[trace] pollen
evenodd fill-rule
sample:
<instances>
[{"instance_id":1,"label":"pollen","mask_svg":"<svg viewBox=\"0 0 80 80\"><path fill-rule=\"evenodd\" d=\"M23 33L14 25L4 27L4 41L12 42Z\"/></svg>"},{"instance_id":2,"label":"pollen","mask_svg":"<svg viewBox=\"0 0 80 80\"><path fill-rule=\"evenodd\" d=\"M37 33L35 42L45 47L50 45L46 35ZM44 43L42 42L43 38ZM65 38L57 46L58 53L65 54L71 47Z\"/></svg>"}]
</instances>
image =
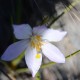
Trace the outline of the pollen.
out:
<instances>
[{"instance_id":1,"label":"pollen","mask_svg":"<svg viewBox=\"0 0 80 80\"><path fill-rule=\"evenodd\" d=\"M32 36L31 39L31 47L36 48L37 51L39 52L41 50L42 42L41 36L37 35L36 36Z\"/></svg>"},{"instance_id":2,"label":"pollen","mask_svg":"<svg viewBox=\"0 0 80 80\"><path fill-rule=\"evenodd\" d=\"M41 58L41 54L39 53L37 54L36 55L37 60L38 59Z\"/></svg>"},{"instance_id":3,"label":"pollen","mask_svg":"<svg viewBox=\"0 0 80 80\"><path fill-rule=\"evenodd\" d=\"M36 39L40 41L41 41L41 36L38 35L34 37L36 38Z\"/></svg>"}]
</instances>

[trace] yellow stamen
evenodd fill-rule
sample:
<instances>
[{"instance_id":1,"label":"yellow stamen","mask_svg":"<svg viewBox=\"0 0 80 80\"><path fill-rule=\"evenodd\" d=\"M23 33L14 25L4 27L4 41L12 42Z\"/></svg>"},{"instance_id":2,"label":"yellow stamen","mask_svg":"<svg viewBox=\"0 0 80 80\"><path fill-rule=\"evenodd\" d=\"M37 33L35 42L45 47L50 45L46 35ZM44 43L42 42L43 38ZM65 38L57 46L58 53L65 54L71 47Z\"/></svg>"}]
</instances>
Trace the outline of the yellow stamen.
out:
<instances>
[{"instance_id":1,"label":"yellow stamen","mask_svg":"<svg viewBox=\"0 0 80 80\"><path fill-rule=\"evenodd\" d=\"M42 42L41 36L37 35L36 36L32 36L31 39L31 47L36 48L37 52L39 52L41 50Z\"/></svg>"},{"instance_id":2,"label":"yellow stamen","mask_svg":"<svg viewBox=\"0 0 80 80\"><path fill-rule=\"evenodd\" d=\"M39 53L37 54L36 55L37 60L38 59L41 58L41 54Z\"/></svg>"},{"instance_id":3,"label":"yellow stamen","mask_svg":"<svg viewBox=\"0 0 80 80\"><path fill-rule=\"evenodd\" d=\"M38 36L35 36L37 40L41 41L41 36L37 35Z\"/></svg>"}]
</instances>

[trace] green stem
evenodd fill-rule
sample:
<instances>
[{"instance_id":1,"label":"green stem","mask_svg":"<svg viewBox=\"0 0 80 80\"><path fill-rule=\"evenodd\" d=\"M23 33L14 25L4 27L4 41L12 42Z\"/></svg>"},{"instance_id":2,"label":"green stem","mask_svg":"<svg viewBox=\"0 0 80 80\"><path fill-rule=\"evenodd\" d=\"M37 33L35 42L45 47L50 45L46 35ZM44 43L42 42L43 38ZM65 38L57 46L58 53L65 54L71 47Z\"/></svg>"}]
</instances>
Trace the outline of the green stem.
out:
<instances>
[{"instance_id":1,"label":"green stem","mask_svg":"<svg viewBox=\"0 0 80 80\"><path fill-rule=\"evenodd\" d=\"M6 62L5 62L1 60L0 59L0 63L2 63L6 68L7 66L7 68L10 72L11 69Z\"/></svg>"},{"instance_id":2,"label":"green stem","mask_svg":"<svg viewBox=\"0 0 80 80\"><path fill-rule=\"evenodd\" d=\"M57 63L53 62L48 62L50 63L43 64L41 67L41 69L51 66ZM16 70L16 73L21 73L29 71L29 69L27 68L24 68ZM79 53L80 51L80 50L77 51L65 57L67 59Z\"/></svg>"},{"instance_id":3,"label":"green stem","mask_svg":"<svg viewBox=\"0 0 80 80\"><path fill-rule=\"evenodd\" d=\"M16 73L9 67L7 63L1 60L0 59L0 63L2 63L7 69L10 74L13 75Z\"/></svg>"},{"instance_id":4,"label":"green stem","mask_svg":"<svg viewBox=\"0 0 80 80\"><path fill-rule=\"evenodd\" d=\"M40 74L39 71L36 75L36 76L35 80L42 80L40 78Z\"/></svg>"},{"instance_id":5,"label":"green stem","mask_svg":"<svg viewBox=\"0 0 80 80\"><path fill-rule=\"evenodd\" d=\"M66 13L68 12L75 6L80 2L80 0L75 0L75 1L71 3L68 7L65 8L63 12Z\"/></svg>"},{"instance_id":6,"label":"green stem","mask_svg":"<svg viewBox=\"0 0 80 80\"><path fill-rule=\"evenodd\" d=\"M67 58L67 59L75 55L76 53L77 55L80 51L80 50L77 51L65 57Z\"/></svg>"},{"instance_id":7,"label":"green stem","mask_svg":"<svg viewBox=\"0 0 80 80\"><path fill-rule=\"evenodd\" d=\"M75 6L80 2L80 0L75 0L77 1L72 2L69 6L64 9L63 12L57 17L55 19L53 15L51 18L52 19L42 21L44 22L45 21L49 22L49 20L51 20L51 21L47 26L49 27L54 23L62 16L66 13L68 12Z\"/></svg>"},{"instance_id":8,"label":"green stem","mask_svg":"<svg viewBox=\"0 0 80 80\"><path fill-rule=\"evenodd\" d=\"M46 27L49 27L54 23L62 16L63 16L64 12L63 11L60 15L53 19L52 20L48 26ZM53 17L52 16L52 18L53 18Z\"/></svg>"},{"instance_id":9,"label":"green stem","mask_svg":"<svg viewBox=\"0 0 80 80\"><path fill-rule=\"evenodd\" d=\"M24 56L25 54L24 55L25 49L17 58L11 61L12 66L16 67L20 62Z\"/></svg>"}]
</instances>

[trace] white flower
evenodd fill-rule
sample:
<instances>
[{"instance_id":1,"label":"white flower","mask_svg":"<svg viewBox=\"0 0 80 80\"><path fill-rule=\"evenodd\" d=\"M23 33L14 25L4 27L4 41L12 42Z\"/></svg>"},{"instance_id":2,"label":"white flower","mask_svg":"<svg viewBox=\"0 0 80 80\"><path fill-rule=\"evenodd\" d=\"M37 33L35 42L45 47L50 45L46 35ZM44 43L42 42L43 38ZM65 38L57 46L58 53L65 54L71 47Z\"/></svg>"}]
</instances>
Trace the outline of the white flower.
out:
<instances>
[{"instance_id":1,"label":"white flower","mask_svg":"<svg viewBox=\"0 0 80 80\"><path fill-rule=\"evenodd\" d=\"M63 31L65 32L63 32L56 30L45 28L47 27L43 25L43 26L34 27L32 31L32 28L27 24L24 24L20 25L13 25L14 33L16 38L22 40L17 42L16 42L10 45L4 53L1 58L3 59L1 60L6 60L8 61L13 59L17 57L25 50L25 60L28 67L32 73L33 78L38 71L41 65L42 59L42 52L49 60L59 63L63 63L65 62L65 58L63 54L62 54L58 48L50 43L49 42L49 41L53 41L56 42L62 40L63 38L67 33L68 32Z\"/></svg>"}]
</instances>

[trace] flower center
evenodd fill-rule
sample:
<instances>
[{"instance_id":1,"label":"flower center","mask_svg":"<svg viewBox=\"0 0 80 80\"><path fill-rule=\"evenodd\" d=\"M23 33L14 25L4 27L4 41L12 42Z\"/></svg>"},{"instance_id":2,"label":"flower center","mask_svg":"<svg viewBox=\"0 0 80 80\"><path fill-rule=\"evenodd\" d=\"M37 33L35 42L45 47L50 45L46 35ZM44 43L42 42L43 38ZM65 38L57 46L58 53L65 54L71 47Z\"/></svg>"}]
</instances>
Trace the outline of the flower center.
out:
<instances>
[{"instance_id":1,"label":"flower center","mask_svg":"<svg viewBox=\"0 0 80 80\"><path fill-rule=\"evenodd\" d=\"M36 48L37 52L39 52L41 50L42 42L41 36L37 35L36 36L32 36L31 39L31 47Z\"/></svg>"}]
</instances>

